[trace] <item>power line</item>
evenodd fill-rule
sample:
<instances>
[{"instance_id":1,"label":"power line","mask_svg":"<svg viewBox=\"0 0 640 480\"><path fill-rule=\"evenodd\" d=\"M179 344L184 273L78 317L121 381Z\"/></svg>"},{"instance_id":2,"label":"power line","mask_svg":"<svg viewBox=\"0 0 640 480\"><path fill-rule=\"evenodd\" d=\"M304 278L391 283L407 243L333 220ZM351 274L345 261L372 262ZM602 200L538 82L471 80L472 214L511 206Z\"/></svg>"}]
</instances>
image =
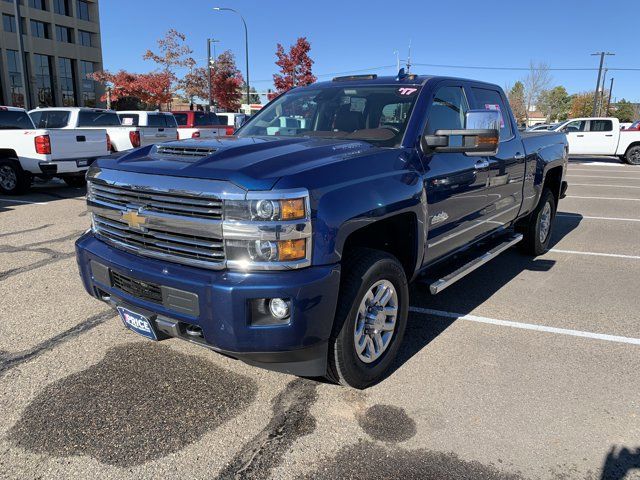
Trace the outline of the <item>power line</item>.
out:
<instances>
[{"instance_id":1,"label":"power line","mask_svg":"<svg viewBox=\"0 0 640 480\"><path fill-rule=\"evenodd\" d=\"M413 63L413 65L440 68L448 68L471 69L518 71L529 71L532 67L509 67L466 65L433 64L425 63ZM598 67L548 67L547 70L554 71L597 71ZM612 71L640 71L640 68L608 67L607 68Z\"/></svg>"}]
</instances>

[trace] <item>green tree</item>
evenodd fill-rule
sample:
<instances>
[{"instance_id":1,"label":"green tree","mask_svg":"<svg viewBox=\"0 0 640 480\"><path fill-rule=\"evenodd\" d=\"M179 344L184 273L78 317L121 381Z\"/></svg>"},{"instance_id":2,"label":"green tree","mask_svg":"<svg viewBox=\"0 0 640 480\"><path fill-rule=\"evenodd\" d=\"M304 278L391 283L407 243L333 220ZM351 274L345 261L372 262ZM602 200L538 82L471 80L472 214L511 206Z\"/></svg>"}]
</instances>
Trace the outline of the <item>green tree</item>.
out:
<instances>
[{"instance_id":1,"label":"green tree","mask_svg":"<svg viewBox=\"0 0 640 480\"><path fill-rule=\"evenodd\" d=\"M519 125L526 120L526 106L524 85L521 81L517 81L509 91L508 94L508 99L516 120Z\"/></svg>"},{"instance_id":2,"label":"green tree","mask_svg":"<svg viewBox=\"0 0 640 480\"><path fill-rule=\"evenodd\" d=\"M555 121L567 120L571 106L571 98L563 86L558 86L551 89L545 90L540 93L537 104L537 108L545 115L548 123Z\"/></svg>"},{"instance_id":3,"label":"green tree","mask_svg":"<svg viewBox=\"0 0 640 480\"><path fill-rule=\"evenodd\" d=\"M615 109L610 109L612 110L611 115L617 118L622 122L630 122L634 121L634 117L635 113L634 104L624 99L622 99L615 105Z\"/></svg>"}]
</instances>

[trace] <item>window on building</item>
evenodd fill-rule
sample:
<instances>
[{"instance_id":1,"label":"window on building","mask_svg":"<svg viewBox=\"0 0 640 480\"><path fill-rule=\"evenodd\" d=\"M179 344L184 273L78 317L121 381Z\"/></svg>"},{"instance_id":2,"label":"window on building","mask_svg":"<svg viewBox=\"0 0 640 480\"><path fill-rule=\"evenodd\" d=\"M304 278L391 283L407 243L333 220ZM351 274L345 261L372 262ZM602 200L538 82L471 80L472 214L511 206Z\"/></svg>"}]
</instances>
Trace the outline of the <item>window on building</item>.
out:
<instances>
[{"instance_id":1,"label":"window on building","mask_svg":"<svg viewBox=\"0 0 640 480\"><path fill-rule=\"evenodd\" d=\"M68 0L53 0L53 4L54 12L61 15L69 16L70 13Z\"/></svg>"},{"instance_id":2,"label":"window on building","mask_svg":"<svg viewBox=\"0 0 640 480\"><path fill-rule=\"evenodd\" d=\"M56 40L62 42L70 43L74 43L73 40L73 30L70 28L58 25L55 26L56 32Z\"/></svg>"},{"instance_id":3,"label":"window on building","mask_svg":"<svg viewBox=\"0 0 640 480\"><path fill-rule=\"evenodd\" d=\"M92 33L87 31L82 30L78 30L78 42L80 45L92 47Z\"/></svg>"},{"instance_id":4,"label":"window on building","mask_svg":"<svg viewBox=\"0 0 640 480\"><path fill-rule=\"evenodd\" d=\"M42 38L50 38L49 24L42 22L34 20L30 20L31 35L35 37Z\"/></svg>"},{"instance_id":5,"label":"window on building","mask_svg":"<svg viewBox=\"0 0 640 480\"><path fill-rule=\"evenodd\" d=\"M28 0L28 3L29 7L41 10L46 10L46 4L45 0Z\"/></svg>"},{"instance_id":6,"label":"window on building","mask_svg":"<svg viewBox=\"0 0 640 480\"><path fill-rule=\"evenodd\" d=\"M62 106L76 106L77 104L75 92L75 78L73 61L68 58L58 57L58 75L62 98Z\"/></svg>"},{"instance_id":7,"label":"window on building","mask_svg":"<svg viewBox=\"0 0 640 480\"><path fill-rule=\"evenodd\" d=\"M89 21L90 20L89 9L89 3L83 0L78 0L77 3L77 17L80 19Z\"/></svg>"},{"instance_id":8,"label":"window on building","mask_svg":"<svg viewBox=\"0 0 640 480\"><path fill-rule=\"evenodd\" d=\"M96 107L95 82L88 77L94 72L94 63L87 61L80 61L81 79L81 89L83 106L92 107Z\"/></svg>"},{"instance_id":9,"label":"window on building","mask_svg":"<svg viewBox=\"0 0 640 480\"><path fill-rule=\"evenodd\" d=\"M25 91L22 79L20 59L18 51L12 50L7 50L7 63L9 78L10 102L12 106L24 107L25 103Z\"/></svg>"},{"instance_id":10,"label":"window on building","mask_svg":"<svg viewBox=\"0 0 640 480\"><path fill-rule=\"evenodd\" d=\"M34 54L33 57L34 63L35 91L36 101L39 106L53 106L53 95L51 71L51 57L46 55Z\"/></svg>"},{"instance_id":11,"label":"window on building","mask_svg":"<svg viewBox=\"0 0 640 480\"><path fill-rule=\"evenodd\" d=\"M2 14L3 27L4 31L9 32L16 32L16 29L15 16L6 14Z\"/></svg>"}]
</instances>

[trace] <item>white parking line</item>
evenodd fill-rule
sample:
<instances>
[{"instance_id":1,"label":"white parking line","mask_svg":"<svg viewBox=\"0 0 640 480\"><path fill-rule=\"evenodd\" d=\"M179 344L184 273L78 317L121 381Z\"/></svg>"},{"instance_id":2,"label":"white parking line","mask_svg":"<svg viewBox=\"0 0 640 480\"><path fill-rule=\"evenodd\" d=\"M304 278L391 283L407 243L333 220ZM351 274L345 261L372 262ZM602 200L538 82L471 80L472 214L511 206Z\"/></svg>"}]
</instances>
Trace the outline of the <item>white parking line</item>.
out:
<instances>
[{"instance_id":1,"label":"white parking line","mask_svg":"<svg viewBox=\"0 0 640 480\"><path fill-rule=\"evenodd\" d=\"M636 222L640 222L640 219L632 218L607 217L593 216L586 216L578 214L565 213L557 213L557 216L562 217L570 217L582 219L614 221Z\"/></svg>"},{"instance_id":2,"label":"white parking line","mask_svg":"<svg viewBox=\"0 0 640 480\"><path fill-rule=\"evenodd\" d=\"M601 187L605 187L626 188L632 188L639 189L640 187L640 186L619 185L603 184L587 184L575 183L571 183L570 186L580 186Z\"/></svg>"},{"instance_id":3,"label":"white parking line","mask_svg":"<svg viewBox=\"0 0 640 480\"><path fill-rule=\"evenodd\" d=\"M640 201L640 199L636 198L626 198L614 197L584 196L567 195L565 198L591 199L608 200L613 200L634 201Z\"/></svg>"},{"instance_id":4,"label":"white parking line","mask_svg":"<svg viewBox=\"0 0 640 480\"><path fill-rule=\"evenodd\" d=\"M629 259L640 260L640 256L634 255L612 254L608 253L592 252L577 251L569 250L557 249L553 248L549 250L550 252L570 254L591 256L595 256L608 257Z\"/></svg>"},{"instance_id":5,"label":"white parking line","mask_svg":"<svg viewBox=\"0 0 640 480\"><path fill-rule=\"evenodd\" d=\"M431 309L411 306L408 310L411 312L473 322L482 323L500 326L558 334L606 341L627 344L640 345L640 338L636 338L605 334L540 325L511 321L502 320L486 317Z\"/></svg>"},{"instance_id":6,"label":"white parking line","mask_svg":"<svg viewBox=\"0 0 640 480\"><path fill-rule=\"evenodd\" d=\"M606 179L613 179L634 180L640 180L640 177L615 176L611 176L589 175L585 175L568 173L567 176L568 177L593 178Z\"/></svg>"},{"instance_id":7,"label":"white parking line","mask_svg":"<svg viewBox=\"0 0 640 480\"><path fill-rule=\"evenodd\" d=\"M46 205L49 203L47 202L33 202L17 200L9 199L0 199L0 202L14 203L29 204L42 205Z\"/></svg>"}]
</instances>

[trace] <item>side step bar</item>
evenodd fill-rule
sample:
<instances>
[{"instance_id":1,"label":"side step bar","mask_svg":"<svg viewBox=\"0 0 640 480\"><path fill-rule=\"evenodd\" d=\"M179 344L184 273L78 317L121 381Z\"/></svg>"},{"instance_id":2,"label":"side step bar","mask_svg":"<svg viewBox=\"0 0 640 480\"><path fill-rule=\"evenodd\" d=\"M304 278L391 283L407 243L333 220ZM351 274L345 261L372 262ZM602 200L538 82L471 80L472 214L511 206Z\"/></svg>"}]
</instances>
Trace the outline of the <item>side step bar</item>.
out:
<instances>
[{"instance_id":1,"label":"side step bar","mask_svg":"<svg viewBox=\"0 0 640 480\"><path fill-rule=\"evenodd\" d=\"M523 239L523 234L515 234L509 237L502 243L496 246L490 250L473 259L466 264L442 278L430 284L430 290L431 294L437 294L483 265Z\"/></svg>"}]
</instances>

